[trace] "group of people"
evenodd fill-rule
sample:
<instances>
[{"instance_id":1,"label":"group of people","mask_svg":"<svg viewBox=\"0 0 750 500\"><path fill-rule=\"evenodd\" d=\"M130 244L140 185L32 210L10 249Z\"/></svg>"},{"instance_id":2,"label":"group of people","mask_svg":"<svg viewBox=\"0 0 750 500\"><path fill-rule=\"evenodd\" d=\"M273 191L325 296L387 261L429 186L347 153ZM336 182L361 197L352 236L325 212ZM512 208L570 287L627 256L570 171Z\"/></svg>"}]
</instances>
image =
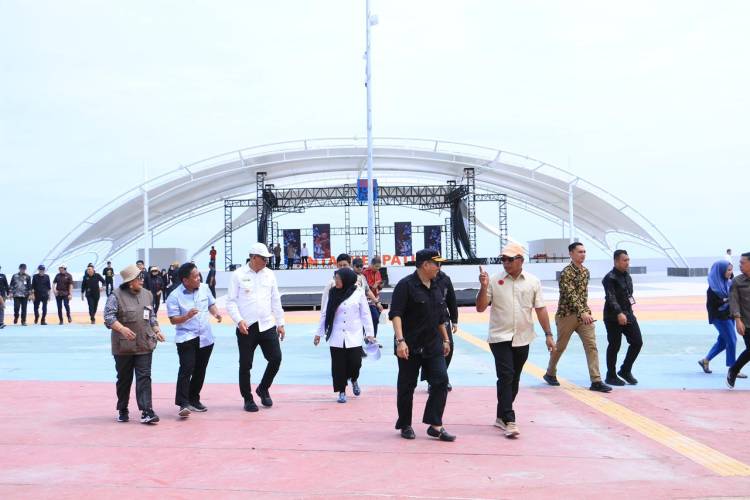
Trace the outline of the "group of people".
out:
<instances>
[{"instance_id":1,"label":"group of people","mask_svg":"<svg viewBox=\"0 0 750 500\"><path fill-rule=\"evenodd\" d=\"M0 329L5 328L4 318L5 314L5 303L9 300L13 300L13 310L14 324L18 324L20 320L22 326L27 326L27 310L29 301L33 304L34 322L36 324L47 325L47 306L51 296L54 295L57 305L59 324L63 325L63 309L69 324L72 320L69 302L72 297L74 281L65 264L60 264L58 272L51 281L44 265L39 265L36 273L32 276L28 274L26 264L20 264L17 272L12 275L9 282L5 274L0 273Z\"/></svg>"}]
</instances>

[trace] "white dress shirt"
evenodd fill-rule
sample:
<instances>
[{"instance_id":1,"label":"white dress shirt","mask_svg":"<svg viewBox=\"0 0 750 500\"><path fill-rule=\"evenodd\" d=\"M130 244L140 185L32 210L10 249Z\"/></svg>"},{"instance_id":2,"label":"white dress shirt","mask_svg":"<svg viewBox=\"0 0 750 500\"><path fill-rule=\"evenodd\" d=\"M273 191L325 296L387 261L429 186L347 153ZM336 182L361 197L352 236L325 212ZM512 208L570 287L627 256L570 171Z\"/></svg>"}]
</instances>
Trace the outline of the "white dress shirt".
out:
<instances>
[{"instance_id":1,"label":"white dress shirt","mask_svg":"<svg viewBox=\"0 0 750 500\"><path fill-rule=\"evenodd\" d=\"M363 291L358 287L353 294L340 304L335 313L331 335L328 340L330 347L349 348L363 346L363 331L365 336L374 336L374 329L368 303ZM325 319L327 308L328 297L326 293L323 298L319 327L317 335L325 338Z\"/></svg>"},{"instance_id":2,"label":"white dress shirt","mask_svg":"<svg viewBox=\"0 0 750 500\"><path fill-rule=\"evenodd\" d=\"M228 289L227 310L233 321L237 324L243 320L247 323L248 327L257 322L261 332L269 329L274 326L284 326L284 318L276 278L270 269L264 268L258 272L253 271L248 264L232 273Z\"/></svg>"}]
</instances>

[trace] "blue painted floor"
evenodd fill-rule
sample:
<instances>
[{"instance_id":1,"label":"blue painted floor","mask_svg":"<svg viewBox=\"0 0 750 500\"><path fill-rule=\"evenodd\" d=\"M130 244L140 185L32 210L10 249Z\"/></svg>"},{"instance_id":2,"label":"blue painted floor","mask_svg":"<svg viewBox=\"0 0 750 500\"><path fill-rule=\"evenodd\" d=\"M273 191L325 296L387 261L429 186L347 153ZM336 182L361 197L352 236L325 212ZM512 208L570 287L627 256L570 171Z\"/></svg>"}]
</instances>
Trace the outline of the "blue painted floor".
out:
<instances>
[{"instance_id":1,"label":"blue painted floor","mask_svg":"<svg viewBox=\"0 0 750 500\"><path fill-rule=\"evenodd\" d=\"M114 363L110 353L109 331L100 325L59 325L16 327L11 325L0 331L0 380L81 381L114 382ZM696 361L704 356L717 337L713 327L702 321L657 321L641 323L645 344L633 371L640 382L636 389L724 389L725 361L722 354L712 362L713 375L702 374ZM282 344L284 358L276 383L330 385L330 361L327 346L312 346L313 325L287 325L287 338ZM491 354L457 338L456 351L450 369L451 382L457 386L491 386L495 384L494 366ZM237 350L233 325L214 325L216 343L207 374L207 383L235 383L237 376ZM382 325L379 336L384 346L380 361L363 360L361 385L395 385L397 366L392 351L392 328ZM153 378L155 382L173 382L179 365L173 340L174 330L172 326L163 326L168 338L166 343L160 344L154 355ZM558 375L580 385L589 384L584 353L579 340L575 334L558 368ZM549 357L540 336L532 345L529 362L544 368ZM597 331L602 375L605 371L606 335L602 326ZM464 324L462 329L482 339L486 336L486 325ZM266 365L258 348L253 380L257 380ZM526 386L545 385L534 377L524 374L522 384ZM738 355L745 345L739 338ZM626 345L624 341L619 358L623 358ZM738 389L750 384L739 380Z\"/></svg>"}]
</instances>

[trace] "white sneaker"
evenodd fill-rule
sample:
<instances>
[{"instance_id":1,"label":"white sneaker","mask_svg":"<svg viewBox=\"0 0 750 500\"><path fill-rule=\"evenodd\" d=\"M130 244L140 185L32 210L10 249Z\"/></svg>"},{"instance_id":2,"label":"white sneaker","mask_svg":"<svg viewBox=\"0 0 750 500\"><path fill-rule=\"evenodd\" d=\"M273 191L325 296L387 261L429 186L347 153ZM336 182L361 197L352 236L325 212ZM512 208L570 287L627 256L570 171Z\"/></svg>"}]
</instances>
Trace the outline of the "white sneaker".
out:
<instances>
[{"instance_id":1,"label":"white sneaker","mask_svg":"<svg viewBox=\"0 0 750 500\"><path fill-rule=\"evenodd\" d=\"M741 372L740 371L737 375L737 378L744 379L748 378L749 377L745 374Z\"/></svg>"},{"instance_id":2,"label":"white sneaker","mask_svg":"<svg viewBox=\"0 0 750 500\"><path fill-rule=\"evenodd\" d=\"M496 418L496 422L495 420L494 426L499 428L504 431L506 430L506 425L504 421L500 418Z\"/></svg>"},{"instance_id":3,"label":"white sneaker","mask_svg":"<svg viewBox=\"0 0 750 500\"><path fill-rule=\"evenodd\" d=\"M505 433L505 437L509 438L513 438L518 437L520 433L517 426L515 422L507 422L506 425Z\"/></svg>"}]
</instances>

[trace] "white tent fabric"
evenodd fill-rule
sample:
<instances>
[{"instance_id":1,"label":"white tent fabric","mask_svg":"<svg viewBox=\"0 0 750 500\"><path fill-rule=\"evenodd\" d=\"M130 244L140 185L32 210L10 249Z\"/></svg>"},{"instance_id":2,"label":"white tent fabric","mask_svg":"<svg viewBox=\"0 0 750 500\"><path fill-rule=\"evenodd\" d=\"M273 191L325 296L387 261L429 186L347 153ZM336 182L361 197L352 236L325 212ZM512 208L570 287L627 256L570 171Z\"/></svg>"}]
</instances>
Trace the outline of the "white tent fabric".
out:
<instances>
[{"instance_id":1,"label":"white tent fabric","mask_svg":"<svg viewBox=\"0 0 750 500\"><path fill-rule=\"evenodd\" d=\"M267 172L266 181L280 188L304 186L329 186L355 183L367 154L365 139L338 139L292 141L253 147L216 156L182 167L135 187L92 214L73 229L48 253L44 263L52 266L86 249L97 247L98 263L104 262L142 237L143 225L142 192L148 190L150 229L156 234L206 212L223 209L223 200L230 198L255 197L256 172ZM477 192L506 193L510 205L559 223L568 220L568 189L573 185L575 223L577 232L587 235L604 249L623 239L637 242L661 252L677 266L688 265L669 241L650 221L619 198L570 173L540 161L500 150L471 145L423 139L380 138L374 140L374 166L380 185L442 184L448 180L460 180L466 167L475 168ZM254 221L256 209L248 209L234 220L235 229ZM208 246L224 234L222 230L208 236Z\"/></svg>"}]
</instances>

